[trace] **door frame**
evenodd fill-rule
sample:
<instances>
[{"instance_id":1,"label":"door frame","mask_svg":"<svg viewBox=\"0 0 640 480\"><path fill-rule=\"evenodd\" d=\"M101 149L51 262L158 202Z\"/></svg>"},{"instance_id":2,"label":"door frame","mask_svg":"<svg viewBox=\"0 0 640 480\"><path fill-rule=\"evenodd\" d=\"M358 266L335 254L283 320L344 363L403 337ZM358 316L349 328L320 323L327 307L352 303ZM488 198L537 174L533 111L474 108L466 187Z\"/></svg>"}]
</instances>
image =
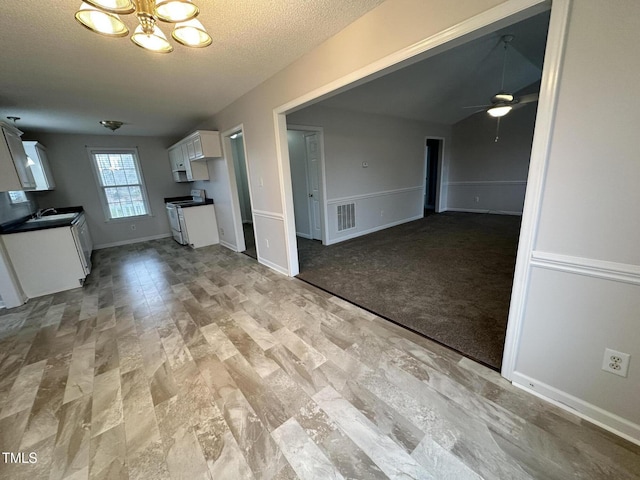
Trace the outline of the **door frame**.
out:
<instances>
[{"instance_id":1,"label":"door frame","mask_svg":"<svg viewBox=\"0 0 640 480\"><path fill-rule=\"evenodd\" d=\"M426 152L427 152L427 146L426 144L428 140L439 140L440 145L438 156L435 204L435 212L440 213L446 210L446 189L443 190L444 157L445 145L446 140L445 137L426 135L424 141L424 145L425 153L424 158L423 181L423 211L424 209L424 198L426 195L427 184L426 180L427 174L428 164Z\"/></svg>"},{"instance_id":2,"label":"door frame","mask_svg":"<svg viewBox=\"0 0 640 480\"><path fill-rule=\"evenodd\" d=\"M242 252L246 250L246 246L239 200L238 185L238 180L235 174L233 152L230 136L238 132L242 133L242 139L245 156L244 167L246 170L247 180L249 184L249 195L252 217L252 225L255 233L255 219L253 213L253 197L250 182L251 179L249 163L247 158L246 141L246 137L243 124L237 126L221 133L221 139L223 156L227 169L229 181L229 188L231 199L231 210L232 218L236 240L236 244L232 245L221 240L221 244L237 252ZM258 245L256 241L256 252L259 259Z\"/></svg>"},{"instance_id":3,"label":"door frame","mask_svg":"<svg viewBox=\"0 0 640 480\"><path fill-rule=\"evenodd\" d=\"M548 0L511 0L502 3L482 13L378 60L280 106L273 110L276 147L276 160L278 165L289 275L296 276L299 272L294 219L290 169L287 146L286 125L286 114L342 91L441 52L545 11L551 8L551 12L529 170L512 290L501 374L510 381L515 371L518 347L523 325L526 299L531 273L531 257L535 244L541 213L542 197L558 97L559 83L567 34L570 8L572 0L554 0L550 8Z\"/></svg>"},{"instance_id":4,"label":"door frame","mask_svg":"<svg viewBox=\"0 0 640 480\"><path fill-rule=\"evenodd\" d=\"M296 125L287 125L287 130L290 130L316 133L318 136L318 143L320 151L319 157L320 165L320 190L322 198L321 199L320 206L321 240L323 245L326 245L327 240L328 224L327 212L328 206L326 200L326 175L324 147L324 128L317 126ZM309 213L310 219L311 221L311 213ZM307 172L307 181L308 179L308 170Z\"/></svg>"}]
</instances>

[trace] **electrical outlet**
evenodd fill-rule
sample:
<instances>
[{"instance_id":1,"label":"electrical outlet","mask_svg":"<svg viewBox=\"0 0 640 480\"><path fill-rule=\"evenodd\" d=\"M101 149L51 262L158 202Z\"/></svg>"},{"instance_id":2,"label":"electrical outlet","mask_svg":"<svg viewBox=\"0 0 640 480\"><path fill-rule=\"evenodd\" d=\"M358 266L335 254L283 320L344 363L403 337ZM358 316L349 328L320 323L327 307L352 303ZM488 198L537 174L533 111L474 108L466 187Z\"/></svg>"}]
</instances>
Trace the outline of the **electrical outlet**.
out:
<instances>
[{"instance_id":1,"label":"electrical outlet","mask_svg":"<svg viewBox=\"0 0 640 480\"><path fill-rule=\"evenodd\" d=\"M384 210L381 210L380 212L380 216L383 217L384 217Z\"/></svg>"},{"instance_id":2,"label":"electrical outlet","mask_svg":"<svg viewBox=\"0 0 640 480\"><path fill-rule=\"evenodd\" d=\"M474 199L475 203L479 203L480 199L480 197L479 196L475 196Z\"/></svg>"},{"instance_id":3,"label":"electrical outlet","mask_svg":"<svg viewBox=\"0 0 640 480\"><path fill-rule=\"evenodd\" d=\"M605 350L602 367L602 370L624 377L627 376L629 366L630 358L629 354L606 348Z\"/></svg>"},{"instance_id":4,"label":"electrical outlet","mask_svg":"<svg viewBox=\"0 0 640 480\"><path fill-rule=\"evenodd\" d=\"M224 236L224 229L222 228L220 228L220 232L221 236Z\"/></svg>"},{"instance_id":5,"label":"electrical outlet","mask_svg":"<svg viewBox=\"0 0 640 480\"><path fill-rule=\"evenodd\" d=\"M269 239L265 239L266 247L269 248L270 248L269 241Z\"/></svg>"},{"instance_id":6,"label":"electrical outlet","mask_svg":"<svg viewBox=\"0 0 640 480\"><path fill-rule=\"evenodd\" d=\"M134 224L131 225L131 230L135 230L134 231L136 230L136 225Z\"/></svg>"}]
</instances>

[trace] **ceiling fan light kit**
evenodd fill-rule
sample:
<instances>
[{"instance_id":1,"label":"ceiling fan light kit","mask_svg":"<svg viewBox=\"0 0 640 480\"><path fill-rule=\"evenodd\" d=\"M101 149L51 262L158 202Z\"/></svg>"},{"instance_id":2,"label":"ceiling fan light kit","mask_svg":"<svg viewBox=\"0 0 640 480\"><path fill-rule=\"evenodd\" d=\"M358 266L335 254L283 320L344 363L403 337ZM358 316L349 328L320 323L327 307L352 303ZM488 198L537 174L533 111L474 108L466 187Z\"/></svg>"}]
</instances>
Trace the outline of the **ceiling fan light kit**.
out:
<instances>
[{"instance_id":1,"label":"ceiling fan light kit","mask_svg":"<svg viewBox=\"0 0 640 480\"><path fill-rule=\"evenodd\" d=\"M490 107L487 111L487 112L490 116L495 118L502 117L509 113L512 109L513 107L510 105L505 105L497 104L497 105Z\"/></svg>"},{"instance_id":2,"label":"ceiling fan light kit","mask_svg":"<svg viewBox=\"0 0 640 480\"><path fill-rule=\"evenodd\" d=\"M121 14L129 14L135 12L139 23L131 38L136 45L153 52L162 53L168 53L174 50L166 36L157 25L158 20L175 24L172 36L177 42L188 47L201 48L210 45L212 41L204 26L195 18L199 13L199 8L189 0L84 0L75 15L76 20L86 28L98 34L114 37L128 36L129 30L119 16Z\"/></svg>"}]
</instances>

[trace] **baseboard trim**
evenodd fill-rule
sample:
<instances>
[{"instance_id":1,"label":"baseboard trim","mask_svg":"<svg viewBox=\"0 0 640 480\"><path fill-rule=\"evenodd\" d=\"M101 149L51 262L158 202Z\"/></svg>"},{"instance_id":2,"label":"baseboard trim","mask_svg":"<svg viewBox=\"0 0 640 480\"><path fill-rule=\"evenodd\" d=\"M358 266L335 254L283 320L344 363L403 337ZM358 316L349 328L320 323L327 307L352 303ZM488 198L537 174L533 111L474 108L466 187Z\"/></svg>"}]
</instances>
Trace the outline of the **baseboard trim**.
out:
<instances>
[{"instance_id":1,"label":"baseboard trim","mask_svg":"<svg viewBox=\"0 0 640 480\"><path fill-rule=\"evenodd\" d=\"M151 236L115 242L103 244L94 245L94 250L98 250L108 248L132 244L148 241L171 237L173 235L170 233L162 234Z\"/></svg>"},{"instance_id":2,"label":"baseboard trim","mask_svg":"<svg viewBox=\"0 0 640 480\"><path fill-rule=\"evenodd\" d=\"M326 245L331 245L372 233L406 223L424 218L423 215L416 215L418 216L411 217L386 224L375 227L362 231L352 233L352 234L332 239L327 239Z\"/></svg>"},{"instance_id":3,"label":"baseboard trim","mask_svg":"<svg viewBox=\"0 0 640 480\"><path fill-rule=\"evenodd\" d=\"M474 213L485 214L508 215L518 216L522 216L522 211L508 211L496 210L478 209L456 208L452 208L448 207L443 211L458 212Z\"/></svg>"},{"instance_id":4,"label":"baseboard trim","mask_svg":"<svg viewBox=\"0 0 640 480\"><path fill-rule=\"evenodd\" d=\"M531 265L535 267L559 271L636 285L640 285L640 266L636 265L612 262L553 253L538 251L533 251L531 255Z\"/></svg>"},{"instance_id":5,"label":"baseboard trim","mask_svg":"<svg viewBox=\"0 0 640 480\"><path fill-rule=\"evenodd\" d=\"M296 236L298 236L306 239L313 240L313 236L305 233L296 232Z\"/></svg>"},{"instance_id":6,"label":"baseboard trim","mask_svg":"<svg viewBox=\"0 0 640 480\"><path fill-rule=\"evenodd\" d=\"M238 250L236 246L228 242L221 240L219 242L221 246L222 246L231 250L235 252L238 252Z\"/></svg>"},{"instance_id":7,"label":"baseboard trim","mask_svg":"<svg viewBox=\"0 0 640 480\"><path fill-rule=\"evenodd\" d=\"M545 384L519 372L515 371L512 378L513 385L575 415L596 425L635 444L640 445L640 425L634 423L621 417L549 385Z\"/></svg>"},{"instance_id":8,"label":"baseboard trim","mask_svg":"<svg viewBox=\"0 0 640 480\"><path fill-rule=\"evenodd\" d=\"M258 258L258 263L262 264L272 269L273 270L286 276L289 276L289 273L287 269L263 258Z\"/></svg>"}]
</instances>

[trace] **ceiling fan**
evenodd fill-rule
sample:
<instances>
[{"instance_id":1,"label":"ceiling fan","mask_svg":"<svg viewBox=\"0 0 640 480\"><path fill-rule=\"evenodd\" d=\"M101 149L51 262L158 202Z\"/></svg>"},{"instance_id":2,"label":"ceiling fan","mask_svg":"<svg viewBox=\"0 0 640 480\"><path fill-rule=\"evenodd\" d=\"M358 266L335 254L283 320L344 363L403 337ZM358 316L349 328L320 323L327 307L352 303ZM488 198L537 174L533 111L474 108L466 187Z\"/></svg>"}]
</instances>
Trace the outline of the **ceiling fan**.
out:
<instances>
[{"instance_id":1,"label":"ceiling fan","mask_svg":"<svg viewBox=\"0 0 640 480\"><path fill-rule=\"evenodd\" d=\"M490 104L469 106L463 108L475 108L479 111L485 111L492 117L497 118L496 136L494 141L497 142L499 138L499 134L500 119L514 109L529 103L536 102L539 96L538 92L517 97L513 93L505 92L504 85L507 57L507 51L510 44L514 40L514 35L503 35L500 40L504 46L504 53L502 71L501 84L500 91L491 97Z\"/></svg>"}]
</instances>

